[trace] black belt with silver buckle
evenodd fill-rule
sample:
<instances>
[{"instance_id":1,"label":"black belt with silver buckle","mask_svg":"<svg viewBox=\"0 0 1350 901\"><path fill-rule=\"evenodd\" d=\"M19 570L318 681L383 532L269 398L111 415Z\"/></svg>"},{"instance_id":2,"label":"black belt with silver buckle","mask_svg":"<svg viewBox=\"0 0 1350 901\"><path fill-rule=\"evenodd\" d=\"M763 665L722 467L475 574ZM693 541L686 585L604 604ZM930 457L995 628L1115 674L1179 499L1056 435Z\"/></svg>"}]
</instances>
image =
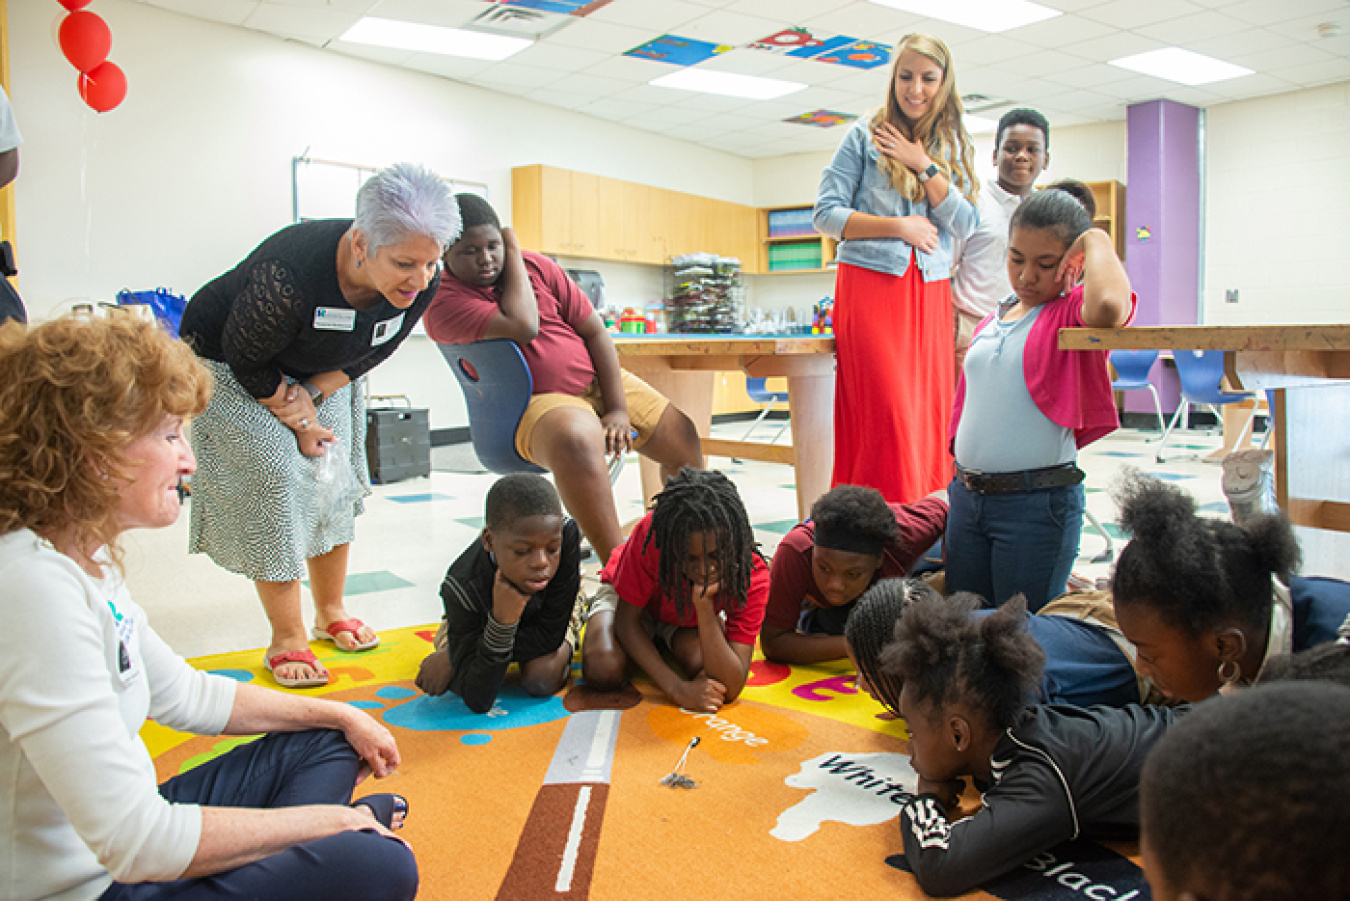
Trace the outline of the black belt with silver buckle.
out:
<instances>
[{"instance_id":1,"label":"black belt with silver buckle","mask_svg":"<svg viewBox=\"0 0 1350 901\"><path fill-rule=\"evenodd\" d=\"M1074 462L1055 466L1029 470L997 473L986 473L964 469L958 465L956 469L956 478L970 490L979 494L997 494L1022 493L1076 485L1084 481L1085 473Z\"/></svg>"}]
</instances>

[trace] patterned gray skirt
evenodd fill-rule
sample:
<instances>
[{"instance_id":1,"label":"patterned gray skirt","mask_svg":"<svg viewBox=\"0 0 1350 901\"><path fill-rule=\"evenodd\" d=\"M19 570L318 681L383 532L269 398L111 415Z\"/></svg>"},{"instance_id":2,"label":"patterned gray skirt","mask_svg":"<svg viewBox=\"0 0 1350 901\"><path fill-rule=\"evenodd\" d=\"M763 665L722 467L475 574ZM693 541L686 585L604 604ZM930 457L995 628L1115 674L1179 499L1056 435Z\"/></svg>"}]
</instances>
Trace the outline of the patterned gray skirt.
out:
<instances>
[{"instance_id":1,"label":"patterned gray skirt","mask_svg":"<svg viewBox=\"0 0 1350 901\"><path fill-rule=\"evenodd\" d=\"M306 561L355 539L354 517L364 512L361 499L370 493L365 446L366 431L365 400L360 380L326 397L317 410L319 424L333 430L336 443L328 452L336 463L348 462L355 477L355 500L334 510L322 508L321 460L300 454L294 434L238 383L227 364L202 359L215 378L215 390L207 408L191 425L191 442L199 466L191 481L189 553L207 553L219 566L257 581L289 581L307 577Z\"/></svg>"}]
</instances>

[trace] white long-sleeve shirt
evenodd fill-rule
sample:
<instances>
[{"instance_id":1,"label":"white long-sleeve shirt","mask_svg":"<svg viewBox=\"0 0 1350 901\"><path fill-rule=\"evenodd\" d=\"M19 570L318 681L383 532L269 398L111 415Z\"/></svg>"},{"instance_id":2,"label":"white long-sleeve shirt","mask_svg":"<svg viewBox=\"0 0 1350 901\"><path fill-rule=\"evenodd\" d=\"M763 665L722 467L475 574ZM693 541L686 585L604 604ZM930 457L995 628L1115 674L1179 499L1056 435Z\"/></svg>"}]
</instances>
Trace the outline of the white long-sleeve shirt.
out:
<instances>
[{"instance_id":1,"label":"white long-sleeve shirt","mask_svg":"<svg viewBox=\"0 0 1350 901\"><path fill-rule=\"evenodd\" d=\"M180 877L198 849L202 820L200 806L168 803L159 793L153 763L138 733L148 716L173 729L218 735L228 722L237 683L192 669L154 633L113 567L98 581L28 529L0 535L0 778L0 899L95 899L113 882L163 881Z\"/></svg>"}]
</instances>

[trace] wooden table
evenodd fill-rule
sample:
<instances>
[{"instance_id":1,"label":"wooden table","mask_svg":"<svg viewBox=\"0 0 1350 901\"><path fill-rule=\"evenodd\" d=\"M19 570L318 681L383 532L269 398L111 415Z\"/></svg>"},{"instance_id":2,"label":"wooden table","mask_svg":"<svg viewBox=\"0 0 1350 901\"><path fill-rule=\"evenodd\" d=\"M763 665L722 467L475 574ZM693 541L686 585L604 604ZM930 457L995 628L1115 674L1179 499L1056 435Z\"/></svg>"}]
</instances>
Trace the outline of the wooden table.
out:
<instances>
[{"instance_id":1,"label":"wooden table","mask_svg":"<svg viewBox=\"0 0 1350 901\"><path fill-rule=\"evenodd\" d=\"M1304 573L1350 578L1350 325L1190 326L1135 327L1116 329L1062 329L1058 345L1063 349L1224 350L1226 374L1236 388L1253 391L1272 390L1274 405L1277 497L1299 530L1304 552Z\"/></svg>"},{"instance_id":2,"label":"wooden table","mask_svg":"<svg viewBox=\"0 0 1350 901\"><path fill-rule=\"evenodd\" d=\"M617 335L614 340L622 366L645 380L668 398L695 423L705 454L791 464L794 468L799 517L805 518L815 500L828 489L834 460L833 403L835 379L834 338L829 336L740 336L666 334L649 336ZM716 439L709 437L715 372L740 370L753 377L787 377L792 438L792 446ZM661 487L659 467L644 457L641 462L644 499L648 502Z\"/></svg>"}]
</instances>

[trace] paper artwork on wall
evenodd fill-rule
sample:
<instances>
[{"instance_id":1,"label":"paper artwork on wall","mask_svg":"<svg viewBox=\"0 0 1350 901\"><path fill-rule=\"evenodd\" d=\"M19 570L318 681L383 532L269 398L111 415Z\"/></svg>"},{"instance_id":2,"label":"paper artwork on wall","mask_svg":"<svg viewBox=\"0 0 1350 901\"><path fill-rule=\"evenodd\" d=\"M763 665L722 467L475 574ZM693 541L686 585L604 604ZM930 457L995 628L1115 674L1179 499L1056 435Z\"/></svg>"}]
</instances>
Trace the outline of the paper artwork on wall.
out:
<instances>
[{"instance_id":1,"label":"paper artwork on wall","mask_svg":"<svg viewBox=\"0 0 1350 901\"><path fill-rule=\"evenodd\" d=\"M717 55L735 49L730 46L670 35L662 36L630 50L622 55L669 63L680 66L690 66L700 63Z\"/></svg>"},{"instance_id":2,"label":"paper artwork on wall","mask_svg":"<svg viewBox=\"0 0 1350 901\"><path fill-rule=\"evenodd\" d=\"M826 34L799 27L792 27L750 43L753 48L780 53L792 57L868 69L883 65L889 61L892 48L888 45L862 40L851 36Z\"/></svg>"},{"instance_id":3,"label":"paper artwork on wall","mask_svg":"<svg viewBox=\"0 0 1350 901\"><path fill-rule=\"evenodd\" d=\"M823 128L828 128L847 123L858 118L856 114L821 109L800 114L783 120L785 122Z\"/></svg>"}]
</instances>

